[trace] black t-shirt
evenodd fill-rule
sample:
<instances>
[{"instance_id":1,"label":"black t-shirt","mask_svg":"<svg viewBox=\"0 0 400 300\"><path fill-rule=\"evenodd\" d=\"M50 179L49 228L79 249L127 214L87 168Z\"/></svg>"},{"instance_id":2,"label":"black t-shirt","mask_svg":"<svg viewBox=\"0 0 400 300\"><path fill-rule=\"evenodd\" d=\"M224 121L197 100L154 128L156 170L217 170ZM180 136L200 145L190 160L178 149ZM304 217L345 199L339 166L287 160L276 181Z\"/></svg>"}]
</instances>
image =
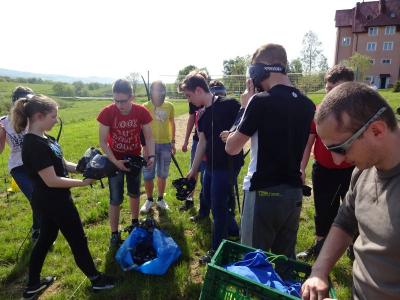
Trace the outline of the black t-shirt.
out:
<instances>
[{"instance_id":1,"label":"black t-shirt","mask_svg":"<svg viewBox=\"0 0 400 300\"><path fill-rule=\"evenodd\" d=\"M198 107L193 104L189 102L189 114L191 115L195 115L198 110L202 108L203 107ZM193 140L198 141L199 139L196 128L196 126L195 126L193 134Z\"/></svg>"},{"instance_id":2,"label":"black t-shirt","mask_svg":"<svg viewBox=\"0 0 400 300\"><path fill-rule=\"evenodd\" d=\"M39 175L38 172L48 167L53 166L57 176L64 177L68 177L68 173L64 163L62 149L53 137L49 136L45 138L29 133L24 136L22 151L22 160L33 182L34 191L33 194L33 202L42 201L42 203L50 201L60 201L60 198L69 199L70 195L70 192L68 188L54 188L48 187Z\"/></svg>"},{"instance_id":3,"label":"black t-shirt","mask_svg":"<svg viewBox=\"0 0 400 300\"><path fill-rule=\"evenodd\" d=\"M314 115L315 109L314 103L295 88L283 85L278 85L273 87L270 91L257 94L252 98L247 107L242 120L238 128L239 132L251 137L256 133L258 134L258 143L256 151L257 155L257 160L255 166L255 170L248 170L254 173L250 180L250 190L257 190L271 186L282 184L288 184L299 188L302 184L300 170L300 165L305 147L308 139L310 125Z\"/></svg>"},{"instance_id":4,"label":"black t-shirt","mask_svg":"<svg viewBox=\"0 0 400 300\"><path fill-rule=\"evenodd\" d=\"M237 155L233 156L228 155L225 150L225 144L220 137L220 133L225 130L230 130L236 119L240 106L237 100L228 98L214 97L214 104L206 108L200 119L198 125L199 132L203 132L207 140L206 147L207 166L211 168L213 163L214 169L220 169L227 170L231 166L236 170L243 165L243 151Z\"/></svg>"}]
</instances>

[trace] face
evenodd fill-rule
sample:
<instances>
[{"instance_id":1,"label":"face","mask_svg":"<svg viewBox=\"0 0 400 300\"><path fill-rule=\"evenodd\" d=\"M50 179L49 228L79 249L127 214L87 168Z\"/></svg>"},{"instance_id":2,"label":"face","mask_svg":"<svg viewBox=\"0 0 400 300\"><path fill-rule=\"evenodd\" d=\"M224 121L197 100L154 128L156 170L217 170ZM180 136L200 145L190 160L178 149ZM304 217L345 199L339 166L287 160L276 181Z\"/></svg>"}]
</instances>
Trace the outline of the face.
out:
<instances>
[{"instance_id":1,"label":"face","mask_svg":"<svg viewBox=\"0 0 400 300\"><path fill-rule=\"evenodd\" d=\"M193 92L188 90L186 90L184 91L185 97L189 100L187 101L198 107L201 107L203 104L203 98L204 98L201 92L202 90L201 88L197 87Z\"/></svg>"},{"instance_id":2,"label":"face","mask_svg":"<svg viewBox=\"0 0 400 300\"><path fill-rule=\"evenodd\" d=\"M113 96L113 101L116 105L119 110L122 114L127 114L130 112L132 105L132 100L135 98L131 95L132 96L122 93L114 93Z\"/></svg>"},{"instance_id":3,"label":"face","mask_svg":"<svg viewBox=\"0 0 400 300\"><path fill-rule=\"evenodd\" d=\"M46 114L42 114L40 118L40 120L42 123L42 124L44 131L50 131L53 127L58 121L58 117L57 119L58 113L58 107Z\"/></svg>"},{"instance_id":4,"label":"face","mask_svg":"<svg viewBox=\"0 0 400 300\"><path fill-rule=\"evenodd\" d=\"M151 99L154 105L159 106L164 102L165 92L165 90L162 85L154 85L152 89L151 90Z\"/></svg>"},{"instance_id":5,"label":"face","mask_svg":"<svg viewBox=\"0 0 400 300\"><path fill-rule=\"evenodd\" d=\"M346 150L340 154L336 152L331 151L333 161L338 165L345 161L346 162L354 165L361 170L369 168L377 164L377 159L376 150L370 139L370 128L367 128L365 132L358 138L353 141ZM354 133L349 131L343 132L338 129L338 123L332 115L327 117L324 121L317 125L317 132L323 143L328 147L335 145L341 145L351 137ZM347 114L343 114L343 120L344 124L349 124L350 118Z\"/></svg>"}]
</instances>

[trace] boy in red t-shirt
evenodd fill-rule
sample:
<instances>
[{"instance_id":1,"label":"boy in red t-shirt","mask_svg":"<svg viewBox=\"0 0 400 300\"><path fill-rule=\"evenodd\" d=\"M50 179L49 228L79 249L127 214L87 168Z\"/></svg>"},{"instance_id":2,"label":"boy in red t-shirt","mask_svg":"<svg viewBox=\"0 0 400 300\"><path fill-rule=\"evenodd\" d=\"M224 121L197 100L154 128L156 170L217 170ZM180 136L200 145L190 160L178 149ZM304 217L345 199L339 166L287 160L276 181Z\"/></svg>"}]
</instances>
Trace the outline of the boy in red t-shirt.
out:
<instances>
[{"instance_id":1,"label":"boy in red t-shirt","mask_svg":"<svg viewBox=\"0 0 400 300\"><path fill-rule=\"evenodd\" d=\"M138 223L141 171L133 173L124 165L127 156L139 156L141 153L140 131L142 130L145 138L146 151L149 155L145 158L147 162L147 167L151 167L154 162L154 142L152 136L150 123L152 119L148 110L142 106L132 103L134 99L133 90L129 81L125 79L118 79L113 85L113 103L107 106L102 110L97 118L99 125L99 138L101 147L109 159L117 166L120 171L117 175L109 178L110 200L109 215L111 231L110 247L118 247L121 241L118 230L120 207L123 200L124 180L126 177L127 193L129 197L132 219L132 228Z\"/></svg>"}]
</instances>

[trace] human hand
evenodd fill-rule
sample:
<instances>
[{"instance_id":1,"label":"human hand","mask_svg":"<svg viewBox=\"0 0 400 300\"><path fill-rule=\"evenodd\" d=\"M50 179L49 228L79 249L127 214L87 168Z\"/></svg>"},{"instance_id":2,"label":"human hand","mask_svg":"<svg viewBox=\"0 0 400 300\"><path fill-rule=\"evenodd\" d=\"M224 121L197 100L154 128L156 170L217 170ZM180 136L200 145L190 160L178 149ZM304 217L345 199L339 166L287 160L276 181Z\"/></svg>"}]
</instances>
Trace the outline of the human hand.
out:
<instances>
[{"instance_id":1,"label":"human hand","mask_svg":"<svg viewBox=\"0 0 400 300\"><path fill-rule=\"evenodd\" d=\"M97 179L86 178L82 180L83 184L82 186L85 186L93 184L96 180Z\"/></svg>"},{"instance_id":2,"label":"human hand","mask_svg":"<svg viewBox=\"0 0 400 300\"><path fill-rule=\"evenodd\" d=\"M302 299L307 300L318 300L329 299L328 292L329 285L328 284L328 280L327 278L323 278L319 276L315 276L311 275L303 284L301 290L302 295Z\"/></svg>"},{"instance_id":3,"label":"human hand","mask_svg":"<svg viewBox=\"0 0 400 300\"><path fill-rule=\"evenodd\" d=\"M175 143L172 143L171 146L171 151L172 155L175 155L176 154L176 150Z\"/></svg>"},{"instance_id":4,"label":"human hand","mask_svg":"<svg viewBox=\"0 0 400 300\"><path fill-rule=\"evenodd\" d=\"M155 157L154 156L150 156L152 157L148 157L146 160L147 164L146 166L146 169L149 169L153 166Z\"/></svg>"},{"instance_id":5,"label":"human hand","mask_svg":"<svg viewBox=\"0 0 400 300\"><path fill-rule=\"evenodd\" d=\"M240 97L241 106L244 107L246 107L251 97L255 94L255 90L254 85L252 79L247 79L246 82L246 89Z\"/></svg>"},{"instance_id":6,"label":"human hand","mask_svg":"<svg viewBox=\"0 0 400 300\"><path fill-rule=\"evenodd\" d=\"M224 130L226 131L222 131L220 134L220 137L223 142L226 143L228 137L230 133L230 131Z\"/></svg>"},{"instance_id":7,"label":"human hand","mask_svg":"<svg viewBox=\"0 0 400 300\"><path fill-rule=\"evenodd\" d=\"M184 144L182 146L182 152L187 152L188 148L187 150L188 142L184 142Z\"/></svg>"},{"instance_id":8,"label":"human hand","mask_svg":"<svg viewBox=\"0 0 400 300\"><path fill-rule=\"evenodd\" d=\"M125 172L130 172L130 169L125 166L125 163L129 162L129 160L118 160L114 162L113 162L118 169Z\"/></svg>"}]
</instances>

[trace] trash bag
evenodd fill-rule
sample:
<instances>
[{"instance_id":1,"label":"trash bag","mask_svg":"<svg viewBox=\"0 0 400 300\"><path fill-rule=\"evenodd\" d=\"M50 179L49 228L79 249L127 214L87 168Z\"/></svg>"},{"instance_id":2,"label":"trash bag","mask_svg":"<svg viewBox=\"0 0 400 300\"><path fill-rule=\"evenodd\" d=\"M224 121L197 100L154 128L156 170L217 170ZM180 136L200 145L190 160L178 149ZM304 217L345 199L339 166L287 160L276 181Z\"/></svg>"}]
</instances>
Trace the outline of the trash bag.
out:
<instances>
[{"instance_id":1,"label":"trash bag","mask_svg":"<svg viewBox=\"0 0 400 300\"><path fill-rule=\"evenodd\" d=\"M159 229L155 228L149 229L144 227L135 227L128 237L119 248L115 256L117 262L124 271L135 270L144 274L155 275L162 275L166 273L171 264L177 260L181 254L181 251L179 247L172 238ZM149 240L152 243L149 245ZM154 254L152 251L153 248Z\"/></svg>"}]
</instances>

